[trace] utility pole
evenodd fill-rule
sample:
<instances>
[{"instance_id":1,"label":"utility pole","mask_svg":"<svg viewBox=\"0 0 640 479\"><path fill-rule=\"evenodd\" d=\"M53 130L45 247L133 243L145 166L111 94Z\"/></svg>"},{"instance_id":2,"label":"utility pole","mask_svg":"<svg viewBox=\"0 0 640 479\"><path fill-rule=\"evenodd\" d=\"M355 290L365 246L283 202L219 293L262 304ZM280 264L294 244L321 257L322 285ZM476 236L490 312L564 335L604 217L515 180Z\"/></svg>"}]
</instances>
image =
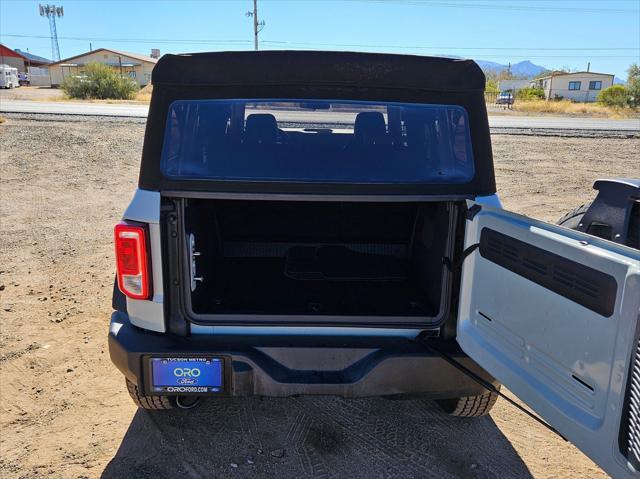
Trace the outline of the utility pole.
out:
<instances>
[{"instance_id":1,"label":"utility pole","mask_svg":"<svg viewBox=\"0 0 640 479\"><path fill-rule=\"evenodd\" d=\"M264 20L259 21L258 16L257 4L257 0L253 0L253 11L248 11L246 14L247 17L253 17L254 43L254 50L259 50L258 36L259 32L263 29L266 24Z\"/></svg>"},{"instance_id":2,"label":"utility pole","mask_svg":"<svg viewBox=\"0 0 640 479\"><path fill-rule=\"evenodd\" d=\"M56 17L63 18L64 11L62 6L58 7L54 5L43 5L39 4L39 10L40 16L47 17L49 21L52 52L52 58L53 62L61 60L59 46L58 42L56 22Z\"/></svg>"}]
</instances>

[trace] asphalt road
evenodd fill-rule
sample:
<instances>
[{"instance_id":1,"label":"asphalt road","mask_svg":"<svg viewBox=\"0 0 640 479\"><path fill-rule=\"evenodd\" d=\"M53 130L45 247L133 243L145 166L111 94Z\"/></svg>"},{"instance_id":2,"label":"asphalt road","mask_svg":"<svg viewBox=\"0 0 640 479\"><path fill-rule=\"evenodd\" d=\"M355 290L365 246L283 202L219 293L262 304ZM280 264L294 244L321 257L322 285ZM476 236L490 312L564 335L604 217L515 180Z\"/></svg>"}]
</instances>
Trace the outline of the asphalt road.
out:
<instances>
[{"instance_id":1,"label":"asphalt road","mask_svg":"<svg viewBox=\"0 0 640 479\"><path fill-rule=\"evenodd\" d=\"M69 102L45 102L25 100L9 100L2 98L0 100L0 112L13 113L65 114L72 115L95 116L136 117L146 118L148 113L149 105L125 104L91 103Z\"/></svg>"},{"instance_id":2,"label":"asphalt road","mask_svg":"<svg viewBox=\"0 0 640 479\"><path fill-rule=\"evenodd\" d=\"M604 131L640 131L640 119L626 119L616 120L596 118L557 117L547 116L533 116L489 115L489 124L493 128L569 130ZM148 111L148 105L126 104L55 102L44 102L0 99L0 112L13 113L59 114L70 115L123 117L146 118ZM303 123L314 112L288 112L278 111L278 118L287 121ZM329 122L341 123L353 121L354 112L325 112L325 119ZM266 113L268 110L260 110Z\"/></svg>"}]
</instances>

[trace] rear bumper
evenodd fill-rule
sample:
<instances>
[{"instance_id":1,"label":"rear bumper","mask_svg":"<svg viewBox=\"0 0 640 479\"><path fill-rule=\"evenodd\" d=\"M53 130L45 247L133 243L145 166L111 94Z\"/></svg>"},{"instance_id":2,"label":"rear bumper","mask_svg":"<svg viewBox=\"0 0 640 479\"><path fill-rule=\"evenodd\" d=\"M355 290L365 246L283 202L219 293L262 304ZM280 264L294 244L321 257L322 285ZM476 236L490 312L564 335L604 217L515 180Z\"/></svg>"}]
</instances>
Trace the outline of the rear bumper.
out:
<instances>
[{"instance_id":1,"label":"rear bumper","mask_svg":"<svg viewBox=\"0 0 640 479\"><path fill-rule=\"evenodd\" d=\"M434 398L446 398L482 394L486 390L437 356L424 351L421 347L403 338L373 337L345 337L327 336L321 337L227 336L195 336L185 337L145 331L130 324L126 313L116 312L112 314L108 343L111 359L119 370L145 393L150 391L148 360L154 356L169 356L173 357L206 354L225 357L225 395L246 396L254 395L280 397L299 395L332 395L344 397L419 395ZM455 344L439 345L469 368L496 385L495 380L460 351Z\"/></svg>"}]
</instances>

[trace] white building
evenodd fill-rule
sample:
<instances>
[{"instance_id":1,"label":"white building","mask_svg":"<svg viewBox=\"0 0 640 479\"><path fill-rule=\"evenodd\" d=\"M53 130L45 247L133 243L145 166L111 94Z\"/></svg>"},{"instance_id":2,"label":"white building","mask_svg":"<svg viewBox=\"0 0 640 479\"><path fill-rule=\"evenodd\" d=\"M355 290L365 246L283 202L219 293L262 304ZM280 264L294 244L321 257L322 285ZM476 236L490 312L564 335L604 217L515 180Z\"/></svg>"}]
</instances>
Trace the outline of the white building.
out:
<instances>
[{"instance_id":1,"label":"white building","mask_svg":"<svg viewBox=\"0 0 640 479\"><path fill-rule=\"evenodd\" d=\"M558 72L531 81L531 87L539 87L543 89L547 100L561 98L572 100L578 102L595 102L600 91L612 86L614 81L614 75L594 72L587 72L563 73Z\"/></svg>"},{"instance_id":2,"label":"white building","mask_svg":"<svg viewBox=\"0 0 640 479\"><path fill-rule=\"evenodd\" d=\"M117 70L133 79L141 86L147 85L151 80L151 73L158 59L143 55L116 50L101 48L96 50L65 59L49 65L49 69L51 78L51 85L55 87L61 85L64 79L70 75L83 75L86 64L93 63L101 63L109 66Z\"/></svg>"},{"instance_id":3,"label":"white building","mask_svg":"<svg viewBox=\"0 0 640 479\"><path fill-rule=\"evenodd\" d=\"M508 79L506 80L500 80L498 86L499 90L502 92L507 91L516 92L516 91L529 86L530 80L526 79Z\"/></svg>"}]
</instances>

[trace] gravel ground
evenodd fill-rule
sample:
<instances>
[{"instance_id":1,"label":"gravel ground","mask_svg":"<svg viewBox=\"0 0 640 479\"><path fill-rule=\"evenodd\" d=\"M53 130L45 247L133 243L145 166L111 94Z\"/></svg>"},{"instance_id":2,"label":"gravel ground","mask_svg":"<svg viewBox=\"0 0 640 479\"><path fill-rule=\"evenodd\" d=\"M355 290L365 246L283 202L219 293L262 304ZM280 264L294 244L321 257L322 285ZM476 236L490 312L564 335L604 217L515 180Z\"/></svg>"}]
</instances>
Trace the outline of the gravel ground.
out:
<instances>
[{"instance_id":1,"label":"gravel ground","mask_svg":"<svg viewBox=\"0 0 640 479\"><path fill-rule=\"evenodd\" d=\"M13 116L0 126L0 170L2 174L0 212L0 364L2 404L0 415L0 478L63 477L231 477L235 476L320 477L604 477L602 471L575 449L500 399L490 417L469 421L446 417L428 401L349 400L315 397L283 399L230 399L210 401L190 414L152 414L136 410L125 391L123 378L109 362L106 340L113 277L112 228L135 190L144 129L143 123L104 121L36 121ZM640 176L640 140L495 135L493 139L499 191L507 208L553 222L568 210L593 197L592 182L602 176Z\"/></svg>"}]
</instances>

